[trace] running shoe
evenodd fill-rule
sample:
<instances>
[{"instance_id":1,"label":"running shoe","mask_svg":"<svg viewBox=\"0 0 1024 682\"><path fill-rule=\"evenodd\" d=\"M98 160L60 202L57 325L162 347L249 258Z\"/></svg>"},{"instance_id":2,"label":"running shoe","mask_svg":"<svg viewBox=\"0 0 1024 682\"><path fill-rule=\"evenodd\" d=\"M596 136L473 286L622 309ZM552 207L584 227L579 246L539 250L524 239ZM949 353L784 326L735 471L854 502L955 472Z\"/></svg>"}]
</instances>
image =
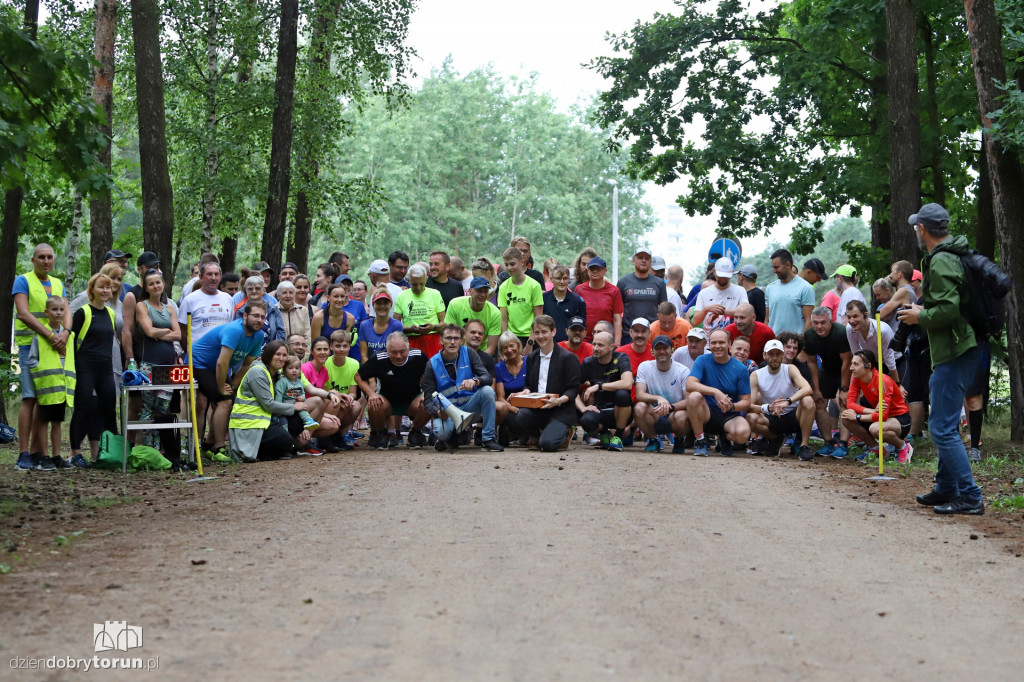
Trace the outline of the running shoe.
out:
<instances>
[{"instance_id":1,"label":"running shoe","mask_svg":"<svg viewBox=\"0 0 1024 682\"><path fill-rule=\"evenodd\" d=\"M226 448L223 446L215 450L207 453L210 460L217 463L229 463L233 461L231 457L226 452Z\"/></svg>"},{"instance_id":2,"label":"running shoe","mask_svg":"<svg viewBox=\"0 0 1024 682\"><path fill-rule=\"evenodd\" d=\"M608 449L611 438L610 434L607 432L601 432L599 435L599 447L602 449Z\"/></svg>"},{"instance_id":3,"label":"running shoe","mask_svg":"<svg viewBox=\"0 0 1024 682\"><path fill-rule=\"evenodd\" d=\"M645 448L645 452L660 452L662 449L662 444L660 438L649 438Z\"/></svg>"},{"instance_id":4,"label":"running shoe","mask_svg":"<svg viewBox=\"0 0 1024 682\"><path fill-rule=\"evenodd\" d=\"M303 418L303 428L311 432L317 430L320 426L319 422L310 418Z\"/></svg>"},{"instance_id":5,"label":"running shoe","mask_svg":"<svg viewBox=\"0 0 1024 682\"><path fill-rule=\"evenodd\" d=\"M673 446L671 450L672 454L685 454L686 450L685 439L677 439Z\"/></svg>"},{"instance_id":6,"label":"running shoe","mask_svg":"<svg viewBox=\"0 0 1024 682\"><path fill-rule=\"evenodd\" d=\"M607 447L608 450L621 452L623 448L623 443L621 439L617 436L612 436L609 440Z\"/></svg>"},{"instance_id":7,"label":"running shoe","mask_svg":"<svg viewBox=\"0 0 1024 682\"><path fill-rule=\"evenodd\" d=\"M15 469L21 471L28 471L34 469L34 465L32 455L27 451L20 452L20 454L16 464Z\"/></svg>"},{"instance_id":8,"label":"running shoe","mask_svg":"<svg viewBox=\"0 0 1024 682\"><path fill-rule=\"evenodd\" d=\"M51 460L57 470L74 468L72 464L59 455L55 455L51 457Z\"/></svg>"},{"instance_id":9,"label":"running shoe","mask_svg":"<svg viewBox=\"0 0 1024 682\"><path fill-rule=\"evenodd\" d=\"M708 447L706 438L699 438L694 441L694 449L693 453L695 456L699 456L708 457Z\"/></svg>"},{"instance_id":10,"label":"running shoe","mask_svg":"<svg viewBox=\"0 0 1024 682\"><path fill-rule=\"evenodd\" d=\"M837 445L834 443L827 443L815 453L820 456L833 456L834 451L837 449Z\"/></svg>"},{"instance_id":11,"label":"running shoe","mask_svg":"<svg viewBox=\"0 0 1024 682\"><path fill-rule=\"evenodd\" d=\"M387 450L387 431L380 431L378 432L371 432L367 445L370 449Z\"/></svg>"},{"instance_id":12,"label":"running shoe","mask_svg":"<svg viewBox=\"0 0 1024 682\"><path fill-rule=\"evenodd\" d=\"M92 463L85 459L82 454L77 454L71 458L70 463L72 466L80 468L91 468Z\"/></svg>"},{"instance_id":13,"label":"running shoe","mask_svg":"<svg viewBox=\"0 0 1024 682\"><path fill-rule=\"evenodd\" d=\"M815 453L812 448L808 445L800 445L798 452L798 456L801 461L809 462L814 460Z\"/></svg>"},{"instance_id":14,"label":"running shoe","mask_svg":"<svg viewBox=\"0 0 1024 682\"><path fill-rule=\"evenodd\" d=\"M734 445L731 440L723 435L719 439L719 446L720 454L725 457L732 457L734 454Z\"/></svg>"},{"instance_id":15,"label":"running shoe","mask_svg":"<svg viewBox=\"0 0 1024 682\"><path fill-rule=\"evenodd\" d=\"M968 452L968 458L970 462L982 462L982 452L979 448L971 447Z\"/></svg>"},{"instance_id":16,"label":"running shoe","mask_svg":"<svg viewBox=\"0 0 1024 682\"><path fill-rule=\"evenodd\" d=\"M39 453L32 454L33 469L37 471L55 471L56 467L50 458Z\"/></svg>"},{"instance_id":17,"label":"running shoe","mask_svg":"<svg viewBox=\"0 0 1024 682\"><path fill-rule=\"evenodd\" d=\"M900 464L905 464L911 461L913 454L913 447L909 441L905 441L904 447L900 449L897 455L897 459Z\"/></svg>"},{"instance_id":18,"label":"running shoe","mask_svg":"<svg viewBox=\"0 0 1024 682\"><path fill-rule=\"evenodd\" d=\"M407 443L409 448L418 449L423 447L426 443L426 437L420 430L413 430L408 435Z\"/></svg>"},{"instance_id":19,"label":"running shoe","mask_svg":"<svg viewBox=\"0 0 1024 682\"><path fill-rule=\"evenodd\" d=\"M400 433L394 432L396 433L388 433L387 449L394 449L398 447L402 444L402 437Z\"/></svg>"},{"instance_id":20,"label":"running shoe","mask_svg":"<svg viewBox=\"0 0 1024 682\"><path fill-rule=\"evenodd\" d=\"M833 449L829 456L830 456L836 459L842 459L846 457L848 453L848 447L840 444Z\"/></svg>"}]
</instances>

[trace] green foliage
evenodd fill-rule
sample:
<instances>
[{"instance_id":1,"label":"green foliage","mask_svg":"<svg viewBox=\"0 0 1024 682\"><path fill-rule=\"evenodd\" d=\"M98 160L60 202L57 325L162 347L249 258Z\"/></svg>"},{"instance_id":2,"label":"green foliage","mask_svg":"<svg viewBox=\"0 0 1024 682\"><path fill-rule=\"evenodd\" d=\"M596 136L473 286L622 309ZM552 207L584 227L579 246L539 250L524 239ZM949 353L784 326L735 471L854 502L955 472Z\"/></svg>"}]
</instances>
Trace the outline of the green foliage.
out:
<instances>
[{"instance_id":1,"label":"green foliage","mask_svg":"<svg viewBox=\"0 0 1024 682\"><path fill-rule=\"evenodd\" d=\"M1003 25L1004 33L1003 48L1007 57L1008 79L999 85L1003 92L1000 109L989 114L993 120L993 136L1003 144L1005 149L1014 151L1020 156L1024 157L1024 93L1019 84L1024 81L1024 77L1014 78L1014 72L1024 75L1024 0L1003 0L995 4Z\"/></svg>"},{"instance_id":2,"label":"green foliage","mask_svg":"<svg viewBox=\"0 0 1024 682\"><path fill-rule=\"evenodd\" d=\"M697 0L683 0L676 15L661 15L609 40L618 54L596 59L590 65L613 83L599 98L598 121L610 129L613 149L632 142L627 171L636 177L664 184L684 177L688 190L678 200L690 215L706 215L719 208L721 228L740 237L766 231L786 217L801 220L872 206L875 220L887 219L889 175L885 86L885 14L882 0L793 0L756 13L740 0L721 0L713 5ZM923 157L936 158L948 193L966 196L975 180L966 171L974 165L974 143L967 134L978 127L973 82L963 63L969 63L966 36L955 4L922 1L922 21L932 37L939 90L935 101L938 121L922 139ZM921 68L922 90L927 75Z\"/></svg>"},{"instance_id":3,"label":"green foliage","mask_svg":"<svg viewBox=\"0 0 1024 682\"><path fill-rule=\"evenodd\" d=\"M70 178L83 194L107 185L108 179L97 163L96 156L103 142L95 127L102 115L87 95L91 65L88 58L69 50L57 38L42 30L34 42L24 31L14 27L19 23L10 6L2 6L0 10L0 143L0 187L7 188L34 184L42 179L32 171L36 162L54 176Z\"/></svg>"},{"instance_id":4,"label":"green foliage","mask_svg":"<svg viewBox=\"0 0 1024 682\"><path fill-rule=\"evenodd\" d=\"M362 234L364 259L401 247L414 259L425 259L430 251L440 247L470 263L478 254L498 258L513 234L524 234L533 242L537 268L549 255L568 263L587 244L610 256L611 188L604 180L619 177L621 254L625 265L639 237L654 225L650 209L642 202L639 182L620 179L623 154L610 154L603 150L602 133L584 122L585 113L559 114L551 97L537 91L533 79L502 78L489 69L479 69L462 76L448 63L425 80L420 90L411 95L409 109L389 113L380 100L368 106L354 125L354 135L341 143L341 152L331 172L339 179L361 177L378 185L388 196L387 211L376 227Z\"/></svg>"}]
</instances>

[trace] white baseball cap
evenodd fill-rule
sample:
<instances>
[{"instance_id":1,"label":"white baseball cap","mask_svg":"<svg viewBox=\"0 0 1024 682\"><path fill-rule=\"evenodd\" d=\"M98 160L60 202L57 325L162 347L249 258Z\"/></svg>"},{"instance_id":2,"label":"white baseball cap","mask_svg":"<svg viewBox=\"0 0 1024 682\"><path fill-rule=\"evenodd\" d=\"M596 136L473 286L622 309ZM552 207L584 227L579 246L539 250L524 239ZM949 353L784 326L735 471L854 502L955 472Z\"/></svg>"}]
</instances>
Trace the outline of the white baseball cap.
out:
<instances>
[{"instance_id":1,"label":"white baseball cap","mask_svg":"<svg viewBox=\"0 0 1024 682\"><path fill-rule=\"evenodd\" d=\"M390 269L386 261L378 258L371 263L368 269L368 274L381 275L390 273Z\"/></svg>"},{"instance_id":2,"label":"white baseball cap","mask_svg":"<svg viewBox=\"0 0 1024 682\"><path fill-rule=\"evenodd\" d=\"M705 330L699 327L693 327L687 334L687 338L693 338L697 339L706 340L707 336Z\"/></svg>"},{"instance_id":3,"label":"white baseball cap","mask_svg":"<svg viewBox=\"0 0 1024 682\"><path fill-rule=\"evenodd\" d=\"M776 350L784 353L784 347L781 341L776 339L772 339L767 342L764 347L762 352L766 353L769 351Z\"/></svg>"},{"instance_id":4,"label":"white baseball cap","mask_svg":"<svg viewBox=\"0 0 1024 682\"><path fill-rule=\"evenodd\" d=\"M637 317L631 322L631 327L639 325L650 329L650 322L645 318L641 317Z\"/></svg>"},{"instance_id":5,"label":"white baseball cap","mask_svg":"<svg viewBox=\"0 0 1024 682\"><path fill-rule=\"evenodd\" d=\"M715 271L716 277L724 277L731 278L734 274L734 266L732 260L727 257L720 257L715 263Z\"/></svg>"}]
</instances>

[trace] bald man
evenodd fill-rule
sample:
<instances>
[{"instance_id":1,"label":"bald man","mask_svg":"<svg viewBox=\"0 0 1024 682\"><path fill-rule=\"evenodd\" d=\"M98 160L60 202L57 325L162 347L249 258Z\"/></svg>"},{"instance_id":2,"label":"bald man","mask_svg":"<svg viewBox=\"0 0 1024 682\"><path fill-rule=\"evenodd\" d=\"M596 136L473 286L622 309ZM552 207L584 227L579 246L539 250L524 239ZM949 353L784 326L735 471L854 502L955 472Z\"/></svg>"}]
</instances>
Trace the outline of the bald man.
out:
<instances>
[{"instance_id":1,"label":"bald man","mask_svg":"<svg viewBox=\"0 0 1024 682\"><path fill-rule=\"evenodd\" d=\"M734 322L725 328L733 341L740 336L750 338L750 359L760 366L764 363L763 349L766 343L776 337L770 326L755 319L756 315L754 306L749 303L738 305L734 318Z\"/></svg>"}]
</instances>

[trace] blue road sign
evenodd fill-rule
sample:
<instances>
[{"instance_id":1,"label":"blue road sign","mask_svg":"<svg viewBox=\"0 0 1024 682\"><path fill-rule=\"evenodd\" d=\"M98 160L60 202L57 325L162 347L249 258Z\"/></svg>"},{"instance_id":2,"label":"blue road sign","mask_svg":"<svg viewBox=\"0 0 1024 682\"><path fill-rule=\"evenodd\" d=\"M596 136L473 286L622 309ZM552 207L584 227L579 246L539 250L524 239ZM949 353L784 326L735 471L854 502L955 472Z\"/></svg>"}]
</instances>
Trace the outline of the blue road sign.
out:
<instances>
[{"instance_id":1,"label":"blue road sign","mask_svg":"<svg viewBox=\"0 0 1024 682\"><path fill-rule=\"evenodd\" d=\"M740 245L737 241L727 238L721 238L714 241L709 251L709 263L713 263L719 258L724 256L729 257L733 264L734 268L738 266L742 255L742 250Z\"/></svg>"}]
</instances>

